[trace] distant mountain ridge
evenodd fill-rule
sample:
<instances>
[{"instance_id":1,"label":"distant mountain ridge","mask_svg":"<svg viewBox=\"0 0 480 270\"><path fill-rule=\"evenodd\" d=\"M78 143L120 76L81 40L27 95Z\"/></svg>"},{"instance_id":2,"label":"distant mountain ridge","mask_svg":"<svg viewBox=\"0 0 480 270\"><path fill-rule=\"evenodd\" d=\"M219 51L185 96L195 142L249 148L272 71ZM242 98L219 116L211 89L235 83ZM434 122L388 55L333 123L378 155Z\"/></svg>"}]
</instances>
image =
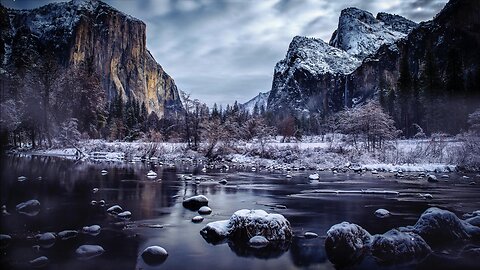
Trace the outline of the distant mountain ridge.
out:
<instances>
[{"instance_id":1,"label":"distant mountain ridge","mask_svg":"<svg viewBox=\"0 0 480 270\"><path fill-rule=\"evenodd\" d=\"M270 92L266 92L264 93L260 92L259 94L245 103L241 104L240 107L251 114L254 113L256 107L258 111L256 112L259 113L262 108L266 111L268 98Z\"/></svg>"}]
</instances>

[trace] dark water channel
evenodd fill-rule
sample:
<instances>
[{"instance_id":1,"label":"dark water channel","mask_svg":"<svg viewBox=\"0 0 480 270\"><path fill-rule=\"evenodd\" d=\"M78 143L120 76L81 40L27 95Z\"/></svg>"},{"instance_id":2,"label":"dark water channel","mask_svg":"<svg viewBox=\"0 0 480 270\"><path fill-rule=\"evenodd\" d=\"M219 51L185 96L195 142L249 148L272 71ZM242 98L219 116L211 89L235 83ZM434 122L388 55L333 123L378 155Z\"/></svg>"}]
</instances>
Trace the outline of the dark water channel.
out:
<instances>
[{"instance_id":1,"label":"dark water channel","mask_svg":"<svg viewBox=\"0 0 480 270\"><path fill-rule=\"evenodd\" d=\"M1 216L0 233L13 236L9 246L1 249L1 269L29 269L28 261L41 256L49 257L47 269L335 269L325 255L324 242L326 231L334 224L347 221L361 225L372 234L383 233L394 227L413 225L423 211L432 205L450 210L459 215L480 209L480 182L473 174L468 181L455 174L449 174L448 182L441 179L439 183L429 183L425 180L396 179L389 173L382 179L370 174L320 172L320 181L308 180L309 171L292 171L292 178L285 178L286 172L259 170L253 173L250 168L230 168L229 172L212 168L203 173L200 166L180 162L173 166L150 163L103 163L81 162L51 157L23 157L10 156L1 158L1 202L10 214ZM240 248L227 243L216 245L208 244L198 232L209 222L228 219L234 211L245 208L283 214L290 221L295 235L291 244L285 251L258 251ZM391 265L381 265L367 257L352 269L480 269L480 257L476 263L455 256L461 247L453 245L436 249L432 255L419 262ZM97 236L82 234L67 240L57 240L52 247L31 248L37 244L30 238L40 232L59 232L63 230L80 230L84 226L98 224L103 228ZM192 223L191 218L199 214L182 207L182 198L201 193L210 199L209 205L213 211L202 223ZM168 251L169 255L164 264L151 266L144 263L139 254L150 245L160 245ZM319 189L348 190L372 189L398 191L401 195L327 194L310 192ZM104 209L98 205L92 206L91 200L105 200L107 207L117 204L133 213L129 221L120 220L104 213ZM105 250L104 254L89 260L77 260L75 250L82 244L101 245ZM41 204L40 212L33 217L16 213L15 205L36 198ZM394 215L385 219L375 218L374 211L379 208L386 208ZM305 239L302 234L307 231L318 233L319 238ZM156 181L145 176L150 169L158 173ZM193 174L193 180L180 179L181 174ZM434 199L423 199L419 194L430 193ZM227 185L217 184L220 179L228 179ZM18 176L26 176L26 181L18 181ZM196 175L202 177L199 184L195 179ZM107 170L108 174L102 175L101 170ZM469 184L476 179L477 185Z\"/></svg>"}]
</instances>

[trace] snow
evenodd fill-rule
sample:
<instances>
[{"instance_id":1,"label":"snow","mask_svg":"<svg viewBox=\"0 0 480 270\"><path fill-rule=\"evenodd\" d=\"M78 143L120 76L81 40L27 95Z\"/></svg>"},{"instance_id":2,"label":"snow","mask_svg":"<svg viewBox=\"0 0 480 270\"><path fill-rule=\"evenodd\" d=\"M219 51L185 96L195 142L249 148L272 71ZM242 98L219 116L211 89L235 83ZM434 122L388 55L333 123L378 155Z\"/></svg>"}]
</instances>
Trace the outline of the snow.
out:
<instances>
[{"instance_id":1,"label":"snow","mask_svg":"<svg viewBox=\"0 0 480 270\"><path fill-rule=\"evenodd\" d=\"M211 222L206 225L201 231L202 236L208 241L211 242L217 242L229 236L230 227L230 223L229 220L221 220L219 221Z\"/></svg>"},{"instance_id":2,"label":"snow","mask_svg":"<svg viewBox=\"0 0 480 270\"><path fill-rule=\"evenodd\" d=\"M269 240L264 237L260 235L257 235L250 238L249 242L248 242L251 247L256 248L263 248L269 245Z\"/></svg>"},{"instance_id":3,"label":"snow","mask_svg":"<svg viewBox=\"0 0 480 270\"><path fill-rule=\"evenodd\" d=\"M101 227L98 225L93 225L89 226L85 226L82 228L82 232L90 235L95 236L99 234L101 230Z\"/></svg>"},{"instance_id":4,"label":"snow","mask_svg":"<svg viewBox=\"0 0 480 270\"><path fill-rule=\"evenodd\" d=\"M460 219L453 213L447 210L440 209L435 207L431 207L422 214L415 225L401 228L401 231L417 233L425 239L429 243L447 242L467 239L480 236L480 228L472 225Z\"/></svg>"},{"instance_id":5,"label":"snow","mask_svg":"<svg viewBox=\"0 0 480 270\"><path fill-rule=\"evenodd\" d=\"M17 205L16 206L16 211L22 214L29 216L33 216L37 215L40 211L40 202L37 200L28 200L30 201L23 202Z\"/></svg>"},{"instance_id":6,"label":"snow","mask_svg":"<svg viewBox=\"0 0 480 270\"><path fill-rule=\"evenodd\" d=\"M82 260L87 260L98 256L104 253L105 251L102 246L96 245L81 245L81 246L77 248L75 252L78 258Z\"/></svg>"},{"instance_id":7,"label":"snow","mask_svg":"<svg viewBox=\"0 0 480 270\"><path fill-rule=\"evenodd\" d=\"M385 218L390 216L391 214L388 210L384 209L377 209L374 214L375 214L376 217L381 218Z\"/></svg>"},{"instance_id":8,"label":"snow","mask_svg":"<svg viewBox=\"0 0 480 270\"><path fill-rule=\"evenodd\" d=\"M150 246L146 248L142 252L141 256L146 263L149 264L156 265L154 264L159 264L165 261L168 256L168 252L162 247L158 246Z\"/></svg>"},{"instance_id":9,"label":"snow","mask_svg":"<svg viewBox=\"0 0 480 270\"><path fill-rule=\"evenodd\" d=\"M202 206L198 211L199 214L207 215L212 213L212 209L210 207L206 206Z\"/></svg>"},{"instance_id":10,"label":"snow","mask_svg":"<svg viewBox=\"0 0 480 270\"><path fill-rule=\"evenodd\" d=\"M368 164L361 166L362 169L367 170L389 171L418 172L452 172L456 170L456 165L440 164L434 164L436 163L428 164L401 164L397 165L391 164L378 163L376 164Z\"/></svg>"},{"instance_id":11,"label":"snow","mask_svg":"<svg viewBox=\"0 0 480 270\"><path fill-rule=\"evenodd\" d=\"M334 225L327 231L327 237L325 241L325 247L328 259L335 265L340 265L349 264L362 258L367 249L372 237L366 230L359 226L359 225L347 222L342 222L342 223Z\"/></svg>"},{"instance_id":12,"label":"snow","mask_svg":"<svg viewBox=\"0 0 480 270\"><path fill-rule=\"evenodd\" d=\"M381 261L391 262L398 261L405 261L422 258L429 254L431 250L430 246L426 243L422 237L416 234L408 232L401 232L396 229L393 229L381 235L374 235L370 246L372 254L375 258Z\"/></svg>"},{"instance_id":13,"label":"snow","mask_svg":"<svg viewBox=\"0 0 480 270\"><path fill-rule=\"evenodd\" d=\"M307 177L311 180L319 180L319 176L318 173L314 173L316 174L312 174Z\"/></svg>"},{"instance_id":14,"label":"snow","mask_svg":"<svg viewBox=\"0 0 480 270\"><path fill-rule=\"evenodd\" d=\"M317 236L319 235L313 232L308 232L308 231L304 233L304 237L308 239L315 238L319 237Z\"/></svg>"},{"instance_id":15,"label":"snow","mask_svg":"<svg viewBox=\"0 0 480 270\"><path fill-rule=\"evenodd\" d=\"M196 195L198 196L193 196L186 199L182 203L184 207L193 210L197 210L203 206L207 206L209 201L207 197L203 195Z\"/></svg>"}]
</instances>

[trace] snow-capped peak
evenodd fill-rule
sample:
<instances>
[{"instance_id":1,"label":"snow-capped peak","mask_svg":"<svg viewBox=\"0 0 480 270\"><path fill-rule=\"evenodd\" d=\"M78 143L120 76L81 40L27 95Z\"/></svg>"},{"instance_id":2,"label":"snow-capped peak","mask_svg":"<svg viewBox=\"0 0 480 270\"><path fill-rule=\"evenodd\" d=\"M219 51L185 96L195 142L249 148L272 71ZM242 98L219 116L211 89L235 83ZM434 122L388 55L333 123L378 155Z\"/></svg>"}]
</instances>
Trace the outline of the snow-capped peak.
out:
<instances>
[{"instance_id":1,"label":"snow-capped peak","mask_svg":"<svg viewBox=\"0 0 480 270\"><path fill-rule=\"evenodd\" d=\"M384 44L392 44L397 40L406 36L417 24L400 16L383 13L379 13L376 19L370 12L355 8L347 8L342 11L339 19L338 28L333 34L329 44L361 59L363 59L377 51L380 46Z\"/></svg>"},{"instance_id":2,"label":"snow-capped peak","mask_svg":"<svg viewBox=\"0 0 480 270\"><path fill-rule=\"evenodd\" d=\"M322 40L320 39L297 36L291 42L285 59L278 62L275 68L275 73L283 73L288 71L293 73L296 70L303 70L308 72L313 75L317 75L329 73L332 74L348 74L361 64L360 60L350 55L346 52L331 46Z\"/></svg>"},{"instance_id":3,"label":"snow-capped peak","mask_svg":"<svg viewBox=\"0 0 480 270\"><path fill-rule=\"evenodd\" d=\"M91 11L95 10L98 6L99 5L99 1L97 0L72 0L71 2L74 7L75 5L78 9L82 9Z\"/></svg>"},{"instance_id":4,"label":"snow-capped peak","mask_svg":"<svg viewBox=\"0 0 480 270\"><path fill-rule=\"evenodd\" d=\"M270 93L270 91L263 93L261 92L256 96L245 103L241 105L242 108L250 113L250 114L253 113L255 106L260 110L263 105L264 110L265 108L266 110L267 106L268 97Z\"/></svg>"}]
</instances>

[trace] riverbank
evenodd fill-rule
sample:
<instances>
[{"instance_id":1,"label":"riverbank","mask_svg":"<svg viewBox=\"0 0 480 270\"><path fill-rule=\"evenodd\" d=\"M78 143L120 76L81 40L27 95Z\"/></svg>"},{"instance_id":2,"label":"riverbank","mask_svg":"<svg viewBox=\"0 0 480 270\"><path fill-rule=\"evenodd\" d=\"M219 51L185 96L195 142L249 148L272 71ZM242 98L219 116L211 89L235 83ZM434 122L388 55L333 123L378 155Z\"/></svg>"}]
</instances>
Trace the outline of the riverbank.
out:
<instances>
[{"instance_id":1,"label":"riverbank","mask_svg":"<svg viewBox=\"0 0 480 270\"><path fill-rule=\"evenodd\" d=\"M432 172L471 171L461 163L465 160L464 153L464 146L462 142L453 138L440 141L424 140L399 140L388 142L383 149L372 152L367 152L361 147L357 148L346 143L337 135L336 141L328 137L306 137L300 142L293 142L283 143L280 138L273 138L266 142L237 142L219 143L215 148L215 158L207 159L204 152L208 145L201 144L196 152L183 143L163 142L110 142L102 140L86 140L79 142L76 148L71 147L33 150L25 149L12 152L30 155L51 156L56 156L68 159L78 159L111 162L127 162L156 161L166 163L172 163L183 160L204 163L247 166L282 169L304 168L314 170L332 170L344 169L377 171Z\"/></svg>"}]
</instances>

